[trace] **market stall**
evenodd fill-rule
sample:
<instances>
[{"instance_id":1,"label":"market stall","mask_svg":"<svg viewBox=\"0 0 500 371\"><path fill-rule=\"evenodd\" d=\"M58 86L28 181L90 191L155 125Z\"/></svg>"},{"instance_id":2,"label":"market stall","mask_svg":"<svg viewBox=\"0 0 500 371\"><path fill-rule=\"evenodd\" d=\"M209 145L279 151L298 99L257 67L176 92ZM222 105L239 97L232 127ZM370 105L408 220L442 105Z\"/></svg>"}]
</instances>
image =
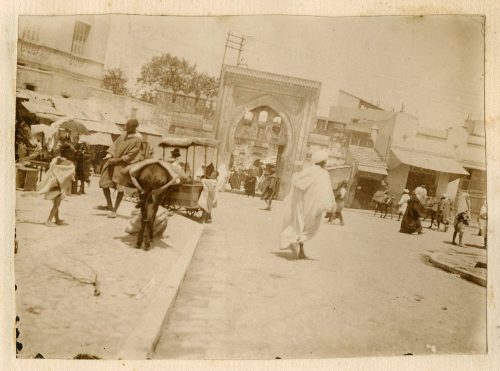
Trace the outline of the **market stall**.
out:
<instances>
[{"instance_id":1,"label":"market stall","mask_svg":"<svg viewBox=\"0 0 500 371\"><path fill-rule=\"evenodd\" d=\"M178 185L173 186L171 191L168 194L165 201L165 206L172 210L183 208L189 216L194 216L200 212L198 204L198 200L203 187L200 181L191 179ZM192 168L195 169L196 161L196 147L203 147L204 151L204 159L205 169L207 169L207 148L215 148L217 151L216 159L218 156L218 148L219 142L213 139L207 138L193 138L164 137L160 143L163 153L163 160L165 160L165 152L167 148L179 148L185 150L185 155L184 170L187 170L189 149L192 148ZM205 173L205 177L211 174ZM217 160L216 167L217 169Z\"/></svg>"}]
</instances>

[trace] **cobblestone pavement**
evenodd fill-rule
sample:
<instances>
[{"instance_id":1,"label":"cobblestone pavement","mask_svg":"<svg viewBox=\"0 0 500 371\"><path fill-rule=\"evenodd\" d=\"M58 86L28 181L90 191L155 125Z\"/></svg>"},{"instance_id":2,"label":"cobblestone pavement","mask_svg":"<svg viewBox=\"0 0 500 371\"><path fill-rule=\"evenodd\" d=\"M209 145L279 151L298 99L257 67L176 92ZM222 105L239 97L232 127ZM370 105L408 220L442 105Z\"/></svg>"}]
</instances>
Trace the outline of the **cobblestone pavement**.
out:
<instances>
[{"instance_id":1,"label":"cobblestone pavement","mask_svg":"<svg viewBox=\"0 0 500 371\"><path fill-rule=\"evenodd\" d=\"M135 326L140 325L140 319L162 281L182 252L184 245L195 228L201 228L198 224L180 216L171 217L165 239L154 241L152 251L134 249L135 238L124 232L134 205L130 202L123 201L116 219L107 218L106 213L93 208L102 203L103 197L97 185L98 178L93 178L93 183L85 195L67 197L62 203L60 210L61 216L69 225L48 228L43 224L52 204L33 192L17 192L17 238L19 242L19 251L15 256L16 314L21 318L17 325L20 331L19 341L24 345L19 357L28 358L40 353L46 358L72 358L81 353L107 358L114 358L126 336ZM99 284L100 296L94 296L94 287L74 280L93 281L96 276Z\"/></svg>"},{"instance_id":2,"label":"cobblestone pavement","mask_svg":"<svg viewBox=\"0 0 500 371\"><path fill-rule=\"evenodd\" d=\"M306 245L307 260L294 260L289 253L277 250L283 206L277 202L272 212L262 210L265 205L261 200L224 192L220 197L219 208L214 211L214 223L206 227L175 303L165 323L156 352L155 358L214 359L257 359L359 356L447 353L476 353L486 351L486 292L484 288L434 267L425 260L424 254L448 250L452 232L427 231L421 236L400 234L397 220L384 220L367 213L345 210L346 226L323 224L317 237ZM465 238L468 243L476 238L468 233Z\"/></svg>"}]
</instances>

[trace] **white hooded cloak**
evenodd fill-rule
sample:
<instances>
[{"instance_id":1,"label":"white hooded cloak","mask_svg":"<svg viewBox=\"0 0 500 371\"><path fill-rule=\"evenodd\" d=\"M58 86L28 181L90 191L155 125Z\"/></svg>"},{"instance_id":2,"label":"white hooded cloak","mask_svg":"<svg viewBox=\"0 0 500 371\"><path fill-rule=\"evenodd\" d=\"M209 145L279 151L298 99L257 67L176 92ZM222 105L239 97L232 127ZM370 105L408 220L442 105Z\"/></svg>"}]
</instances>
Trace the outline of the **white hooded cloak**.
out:
<instances>
[{"instance_id":1,"label":"white hooded cloak","mask_svg":"<svg viewBox=\"0 0 500 371\"><path fill-rule=\"evenodd\" d=\"M300 242L304 242L311 239L318 231L321 221L322 213L335 207L335 201L329 174L326 170L317 165L313 165L304 169L293 177L290 192L285 201L285 211L281 236L281 249L286 249L290 247L292 243Z\"/></svg>"}]
</instances>

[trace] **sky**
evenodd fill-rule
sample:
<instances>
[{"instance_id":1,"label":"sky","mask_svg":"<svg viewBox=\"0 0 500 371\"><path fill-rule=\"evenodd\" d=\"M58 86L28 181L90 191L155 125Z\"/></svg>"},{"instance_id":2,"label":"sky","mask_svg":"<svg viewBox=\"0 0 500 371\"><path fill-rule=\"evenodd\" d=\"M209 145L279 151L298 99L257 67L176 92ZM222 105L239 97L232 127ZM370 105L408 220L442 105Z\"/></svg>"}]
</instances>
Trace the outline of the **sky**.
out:
<instances>
[{"instance_id":1,"label":"sky","mask_svg":"<svg viewBox=\"0 0 500 371\"><path fill-rule=\"evenodd\" d=\"M243 58L249 68L320 81L322 85L317 114L327 116L329 107L336 104L339 88L387 109L401 110L418 117L421 125L445 129L450 126L460 125L467 116L476 119L483 119L484 86L484 41L482 31L482 18L458 16L390 17L310 17L276 16L212 17L124 16L111 16L111 25L105 64L106 68L123 68L133 89L142 65L156 55L167 52L195 63L199 70L218 77L220 73L227 32L246 36ZM236 64L236 51L228 50L225 59L226 64Z\"/></svg>"}]
</instances>

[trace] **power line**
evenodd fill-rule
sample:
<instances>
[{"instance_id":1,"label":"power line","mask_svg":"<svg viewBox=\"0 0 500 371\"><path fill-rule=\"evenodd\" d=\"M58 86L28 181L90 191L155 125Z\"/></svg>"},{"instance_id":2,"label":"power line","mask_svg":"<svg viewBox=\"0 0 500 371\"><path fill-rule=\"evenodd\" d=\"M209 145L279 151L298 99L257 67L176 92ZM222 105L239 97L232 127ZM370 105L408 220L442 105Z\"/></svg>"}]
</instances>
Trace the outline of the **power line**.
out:
<instances>
[{"instance_id":1,"label":"power line","mask_svg":"<svg viewBox=\"0 0 500 371\"><path fill-rule=\"evenodd\" d=\"M223 56L222 65L224 65L227 52L227 48L228 49L236 50L238 52L236 60L236 66L240 66L242 63L242 58L243 48L245 43L246 37L243 35L239 36L229 31L226 38L225 48Z\"/></svg>"}]
</instances>

